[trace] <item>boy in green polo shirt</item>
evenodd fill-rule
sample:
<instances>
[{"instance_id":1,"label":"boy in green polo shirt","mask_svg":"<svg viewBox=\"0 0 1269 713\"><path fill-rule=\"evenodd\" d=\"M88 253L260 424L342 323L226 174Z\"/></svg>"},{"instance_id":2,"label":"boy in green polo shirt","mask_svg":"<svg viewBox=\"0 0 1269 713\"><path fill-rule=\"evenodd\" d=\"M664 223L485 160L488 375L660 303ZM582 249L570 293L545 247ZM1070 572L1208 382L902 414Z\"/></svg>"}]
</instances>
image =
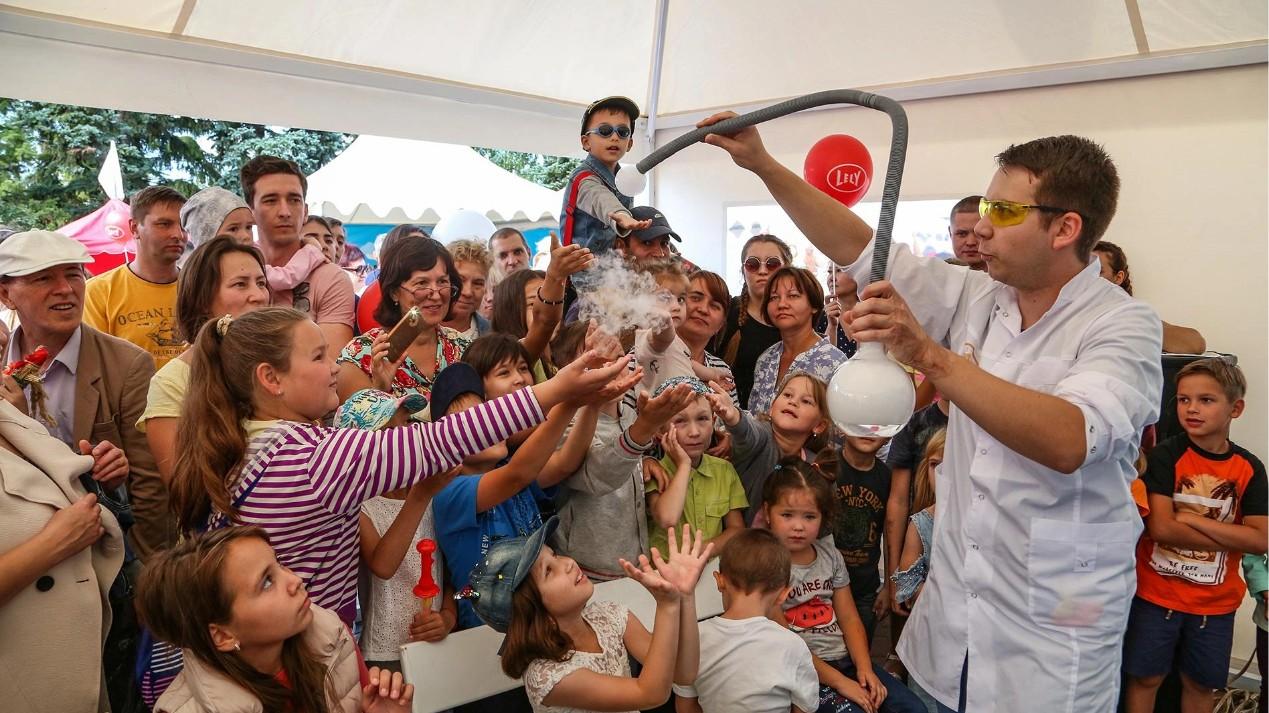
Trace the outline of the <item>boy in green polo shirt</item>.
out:
<instances>
[{"instance_id":1,"label":"boy in green polo shirt","mask_svg":"<svg viewBox=\"0 0 1269 713\"><path fill-rule=\"evenodd\" d=\"M697 395L695 400L673 417L663 433L662 441L666 455L659 463L671 477L663 492L656 479L647 480L646 491L649 519L649 544L663 554L668 551L666 529L688 523L698 530L706 541L714 543L714 553L720 552L727 541L744 529L743 511L748 505L743 486L735 468L729 462L706 454L714 429L714 415L706 396L712 391L696 377L681 376L666 380L657 390L657 394L680 383L689 384Z\"/></svg>"}]
</instances>

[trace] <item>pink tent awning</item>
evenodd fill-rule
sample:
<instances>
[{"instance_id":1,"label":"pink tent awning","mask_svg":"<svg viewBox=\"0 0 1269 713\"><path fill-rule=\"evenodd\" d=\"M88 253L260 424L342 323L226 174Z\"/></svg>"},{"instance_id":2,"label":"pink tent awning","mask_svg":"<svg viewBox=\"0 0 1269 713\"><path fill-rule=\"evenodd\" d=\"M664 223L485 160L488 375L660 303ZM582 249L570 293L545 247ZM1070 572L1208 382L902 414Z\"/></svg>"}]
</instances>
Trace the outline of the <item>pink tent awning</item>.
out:
<instances>
[{"instance_id":1,"label":"pink tent awning","mask_svg":"<svg viewBox=\"0 0 1269 713\"><path fill-rule=\"evenodd\" d=\"M129 256L136 254L136 240L129 227L130 207L122 201L111 199L96 210L58 229L62 233L82 243L96 260L87 267L92 274L98 274L126 262Z\"/></svg>"}]
</instances>

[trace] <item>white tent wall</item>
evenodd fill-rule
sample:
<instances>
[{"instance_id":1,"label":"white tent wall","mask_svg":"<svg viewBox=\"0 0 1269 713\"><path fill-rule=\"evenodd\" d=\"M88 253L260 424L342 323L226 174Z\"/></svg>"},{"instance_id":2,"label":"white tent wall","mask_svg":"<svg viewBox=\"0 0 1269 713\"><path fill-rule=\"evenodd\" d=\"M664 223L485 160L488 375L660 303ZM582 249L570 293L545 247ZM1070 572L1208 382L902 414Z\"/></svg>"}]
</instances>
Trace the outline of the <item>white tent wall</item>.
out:
<instances>
[{"instance_id":1,"label":"white tent wall","mask_svg":"<svg viewBox=\"0 0 1269 713\"><path fill-rule=\"evenodd\" d=\"M453 99L426 94L437 87L425 81L274 57L255 58L259 68L223 63L217 48L180 46L189 57L162 56L161 51L176 41L124 33L74 25L52 25L0 12L0 67L0 97L312 129L410 138L571 156L578 153L577 124L582 108L561 107L558 103L477 91L465 92L446 87ZM63 37L50 38L12 32L26 22L65 31ZM92 44L107 41L99 35L109 35L112 42L126 40L133 48L123 49Z\"/></svg>"},{"instance_id":2,"label":"white tent wall","mask_svg":"<svg viewBox=\"0 0 1269 713\"><path fill-rule=\"evenodd\" d=\"M1198 327L1212 349L1237 354L1249 383L1246 412L1234 422L1232 438L1264 459L1269 458L1269 362L1266 342L1269 226L1266 104L1268 75L1264 65L907 102L910 136L901 199L958 198L984 190L995 167L993 156L1009 144L1058 133L1083 134L1103 144L1117 162L1122 184L1118 211L1106 237L1124 247L1130 259L1135 293L1169 322ZM733 165L723 151L702 144L685 150L655 169L656 203L684 239L683 253L710 270L737 271L739 265L724 265L727 205L772 203L761 181ZM780 161L800 174L805 153L817 139L834 132L855 135L871 149L877 173L866 200L879 200L890 133L888 118L863 108L804 113L761 126L765 144ZM1254 645L1250 608L1245 606L1236 631L1234 656L1240 665ZM685 129L657 132L662 146Z\"/></svg>"}]
</instances>

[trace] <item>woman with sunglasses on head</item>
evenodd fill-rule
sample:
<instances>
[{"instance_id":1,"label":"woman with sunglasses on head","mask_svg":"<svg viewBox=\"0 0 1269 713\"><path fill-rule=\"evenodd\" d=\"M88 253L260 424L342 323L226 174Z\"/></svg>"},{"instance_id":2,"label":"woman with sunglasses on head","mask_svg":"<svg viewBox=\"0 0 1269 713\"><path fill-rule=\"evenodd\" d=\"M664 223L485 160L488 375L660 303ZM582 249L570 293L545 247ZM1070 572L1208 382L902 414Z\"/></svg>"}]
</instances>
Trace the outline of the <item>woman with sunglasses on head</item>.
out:
<instances>
[{"instance_id":1,"label":"woman with sunglasses on head","mask_svg":"<svg viewBox=\"0 0 1269 713\"><path fill-rule=\"evenodd\" d=\"M741 295L732 299L723 332L714 344L713 352L720 355L731 366L741 407L747 409L754 382L754 370L758 357L769 347L780 340L780 331L769 323L763 309L763 299L767 284L773 273L792 262L792 251L785 242L773 235L761 234L750 238L742 248L742 275L746 283Z\"/></svg>"},{"instance_id":2,"label":"woman with sunglasses on head","mask_svg":"<svg viewBox=\"0 0 1269 713\"><path fill-rule=\"evenodd\" d=\"M362 389L373 388L401 397L414 392L430 399L433 380L443 368L460 360L470 343L440 323L449 318L457 287L461 286L461 277L451 256L440 243L428 237L420 236L394 241L387 245L382 254L379 282L382 297L374 316L380 325L352 339L339 354L338 394L341 402ZM370 357L376 345L387 340L390 330L415 306L424 325L417 336L394 363L375 361Z\"/></svg>"}]
</instances>

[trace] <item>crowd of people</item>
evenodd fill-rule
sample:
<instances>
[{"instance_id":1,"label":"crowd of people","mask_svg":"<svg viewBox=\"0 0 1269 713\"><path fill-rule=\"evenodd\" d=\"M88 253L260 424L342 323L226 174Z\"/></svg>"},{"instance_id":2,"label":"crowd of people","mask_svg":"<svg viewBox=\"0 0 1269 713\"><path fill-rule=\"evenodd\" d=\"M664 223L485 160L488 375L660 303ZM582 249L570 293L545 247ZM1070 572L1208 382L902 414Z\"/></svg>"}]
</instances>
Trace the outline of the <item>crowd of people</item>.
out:
<instances>
[{"instance_id":1,"label":"crowd of people","mask_svg":"<svg viewBox=\"0 0 1269 713\"><path fill-rule=\"evenodd\" d=\"M307 214L305 175L289 159L259 155L241 167L241 196L213 187L187 197L164 185L142 189L130 200L136 259L94 277L83 245L54 231L22 230L0 241L0 300L13 314L0 407L0 700L27 711L392 711L429 696L403 679L400 648L485 624L505 634L501 667L524 687L466 706L471 710L883 711L1112 710L1121 701L1131 713L1151 711L1165 676L1179 670L1184 711L1208 711L1229 670L1235 612L1248 592L1256 601L1261 673L1264 680L1267 482L1262 462L1229 439L1230 422L1242 413L1246 383L1238 367L1220 358L1195 359L1178 374L1175 408L1184 433L1152 445L1162 387L1161 352L1204 350L1198 331L1164 323L1133 293L1124 251L1101 239L1116 209L1118 179L1112 160L1090 140L1069 136L1040 139L1003 150L986 192L957 202L948 219L955 260L943 261L891 246L889 279L870 284L872 229L772 159L754 128L706 139L760 178L803 233L834 262L822 276L794 265L791 248L776 235L755 235L742 246L742 294L682 256L694 249L659 211L618 192L614 179L640 110L628 99L612 96L588 106L581 123L585 159L566 186L559 233L542 271L532 269L530 244L515 228L443 245L413 224L389 231L372 274L339 221ZM895 439L847 436L835 428L826 387L836 369L865 341L882 342L918 386L918 410ZM613 269L644 292L621 297L655 306L615 331L580 316ZM619 604L591 600L595 583L628 576L657 601L651 628ZM693 592L712 557L725 612L698 624ZM420 601L413 586L429 573L439 592ZM428 561L414 545L427 538L438 546ZM890 647L872 645L884 620Z\"/></svg>"}]
</instances>

